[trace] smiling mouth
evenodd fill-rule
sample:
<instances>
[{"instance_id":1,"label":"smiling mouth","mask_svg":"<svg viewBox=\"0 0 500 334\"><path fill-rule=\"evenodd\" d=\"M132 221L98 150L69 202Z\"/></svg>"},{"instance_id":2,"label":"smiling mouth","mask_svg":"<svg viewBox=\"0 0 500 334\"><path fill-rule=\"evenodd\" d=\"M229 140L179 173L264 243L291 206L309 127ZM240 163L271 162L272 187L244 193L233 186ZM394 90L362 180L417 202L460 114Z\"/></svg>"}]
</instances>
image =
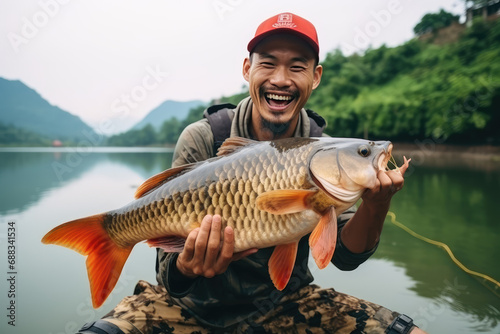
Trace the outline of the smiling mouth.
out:
<instances>
[{"instance_id":1,"label":"smiling mouth","mask_svg":"<svg viewBox=\"0 0 500 334\"><path fill-rule=\"evenodd\" d=\"M266 101L270 107L274 108L283 109L287 107L295 98L294 96L288 95L275 94L271 93L267 93L264 95Z\"/></svg>"}]
</instances>

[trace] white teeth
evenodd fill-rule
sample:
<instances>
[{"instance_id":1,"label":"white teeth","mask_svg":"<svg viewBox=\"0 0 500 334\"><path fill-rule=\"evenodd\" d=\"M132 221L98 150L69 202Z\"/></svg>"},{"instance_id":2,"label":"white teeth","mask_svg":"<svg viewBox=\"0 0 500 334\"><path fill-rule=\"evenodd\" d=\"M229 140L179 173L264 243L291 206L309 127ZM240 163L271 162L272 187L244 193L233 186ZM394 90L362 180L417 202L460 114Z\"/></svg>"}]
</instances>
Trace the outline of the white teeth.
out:
<instances>
[{"instance_id":1,"label":"white teeth","mask_svg":"<svg viewBox=\"0 0 500 334\"><path fill-rule=\"evenodd\" d=\"M275 100L288 101L289 101L293 99L292 96L287 96L272 94L268 94L265 96L269 99Z\"/></svg>"}]
</instances>

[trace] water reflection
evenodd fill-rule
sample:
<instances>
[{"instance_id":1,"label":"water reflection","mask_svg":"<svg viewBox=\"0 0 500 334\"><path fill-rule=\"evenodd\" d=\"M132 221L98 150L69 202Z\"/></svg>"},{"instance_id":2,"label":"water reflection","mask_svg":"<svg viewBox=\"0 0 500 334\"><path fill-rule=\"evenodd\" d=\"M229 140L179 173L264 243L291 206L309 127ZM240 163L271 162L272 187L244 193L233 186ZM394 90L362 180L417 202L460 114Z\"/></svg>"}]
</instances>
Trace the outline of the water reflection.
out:
<instances>
[{"instance_id":1,"label":"water reflection","mask_svg":"<svg viewBox=\"0 0 500 334\"><path fill-rule=\"evenodd\" d=\"M128 166L145 178L170 167L173 155L169 153L160 154L144 153L107 153L77 154L73 152L57 152L0 152L0 184L2 185L0 207L0 214L11 214L23 211L41 199L47 191L64 185L71 181L79 178L84 173L96 165L108 161L116 162Z\"/></svg>"},{"instance_id":2,"label":"water reflection","mask_svg":"<svg viewBox=\"0 0 500 334\"><path fill-rule=\"evenodd\" d=\"M60 153L25 153L3 152L0 155L0 182L2 186L2 201L0 201L0 213L13 213L23 211L31 204L35 203L42 197L44 192L60 185L61 181L58 178L52 167L52 163L60 161L61 157ZM82 173L96 163L96 159L90 158L83 160L81 164L75 168L68 175L68 179L79 177Z\"/></svg>"}]
</instances>

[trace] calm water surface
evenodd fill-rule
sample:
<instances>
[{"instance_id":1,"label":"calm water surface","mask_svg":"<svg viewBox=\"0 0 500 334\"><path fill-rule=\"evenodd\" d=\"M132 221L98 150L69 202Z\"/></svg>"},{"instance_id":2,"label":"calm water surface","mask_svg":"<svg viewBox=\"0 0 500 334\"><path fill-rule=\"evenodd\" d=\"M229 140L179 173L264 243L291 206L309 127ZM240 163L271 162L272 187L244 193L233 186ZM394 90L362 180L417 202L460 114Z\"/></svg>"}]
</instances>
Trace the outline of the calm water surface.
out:
<instances>
[{"instance_id":1,"label":"calm water surface","mask_svg":"<svg viewBox=\"0 0 500 334\"><path fill-rule=\"evenodd\" d=\"M106 149L91 153L71 151L31 150L0 150L0 262L2 277L0 284L1 318L0 333L74 333L83 323L94 320L108 312L123 297L131 294L135 284L140 278L155 283L155 251L142 244L136 246L125 266L119 282L105 305L96 311L91 307L87 276L83 257L75 252L61 247L41 244L40 240L47 231L63 222L120 207L132 200L135 189L148 177L169 167L171 163L171 153L160 150L137 150L130 151ZM379 248L373 257L355 271L341 272L331 265L322 271L311 265L316 284L325 287L334 287L338 290L385 306L393 310L408 314L424 329L431 333L500 333L500 290L485 281L466 274L454 264L443 250L413 237L394 225L387 219ZM498 190L500 186L500 164L496 163L434 160L428 157L416 162L408 173L404 190L394 198L391 209L399 221L424 236L447 244L461 262L471 269L500 280L499 248ZM7 255L9 221L15 228L15 274L11 275ZM8 324L9 304L15 302L15 327ZM11 276L15 276L15 299L9 296Z\"/></svg>"}]
</instances>

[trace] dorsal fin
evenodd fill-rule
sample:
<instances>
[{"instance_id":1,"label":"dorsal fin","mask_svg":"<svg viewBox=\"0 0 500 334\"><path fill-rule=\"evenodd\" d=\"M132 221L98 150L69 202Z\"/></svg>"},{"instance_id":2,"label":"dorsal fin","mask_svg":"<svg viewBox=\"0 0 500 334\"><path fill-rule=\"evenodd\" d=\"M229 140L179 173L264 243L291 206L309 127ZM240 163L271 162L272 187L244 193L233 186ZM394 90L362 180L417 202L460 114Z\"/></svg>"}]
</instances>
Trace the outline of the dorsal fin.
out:
<instances>
[{"instance_id":1,"label":"dorsal fin","mask_svg":"<svg viewBox=\"0 0 500 334\"><path fill-rule=\"evenodd\" d=\"M143 196L147 193L156 188L160 186L167 181L181 173L190 169L198 163L191 163L193 164L188 164L173 168L168 169L151 177L138 187L135 193L134 197L137 199Z\"/></svg>"},{"instance_id":2,"label":"dorsal fin","mask_svg":"<svg viewBox=\"0 0 500 334\"><path fill-rule=\"evenodd\" d=\"M254 144L258 142L256 141L251 139L240 137L231 137L227 139L226 139L219 149L217 153L217 156L221 156L229 154L234 152L241 148L251 144Z\"/></svg>"}]
</instances>

